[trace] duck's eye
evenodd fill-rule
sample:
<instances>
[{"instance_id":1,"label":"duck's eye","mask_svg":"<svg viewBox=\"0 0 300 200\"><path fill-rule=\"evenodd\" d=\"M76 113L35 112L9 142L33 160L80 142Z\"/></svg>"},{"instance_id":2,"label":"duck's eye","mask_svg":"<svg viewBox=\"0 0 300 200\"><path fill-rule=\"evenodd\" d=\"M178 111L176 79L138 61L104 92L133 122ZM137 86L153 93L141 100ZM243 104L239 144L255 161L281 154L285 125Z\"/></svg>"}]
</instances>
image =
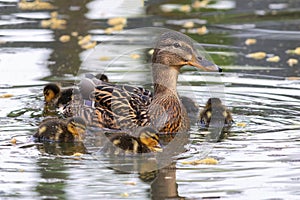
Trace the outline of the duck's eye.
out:
<instances>
[{"instance_id":1,"label":"duck's eye","mask_svg":"<svg viewBox=\"0 0 300 200\"><path fill-rule=\"evenodd\" d=\"M178 43L174 43L173 46L176 48L178 48L182 46Z\"/></svg>"}]
</instances>

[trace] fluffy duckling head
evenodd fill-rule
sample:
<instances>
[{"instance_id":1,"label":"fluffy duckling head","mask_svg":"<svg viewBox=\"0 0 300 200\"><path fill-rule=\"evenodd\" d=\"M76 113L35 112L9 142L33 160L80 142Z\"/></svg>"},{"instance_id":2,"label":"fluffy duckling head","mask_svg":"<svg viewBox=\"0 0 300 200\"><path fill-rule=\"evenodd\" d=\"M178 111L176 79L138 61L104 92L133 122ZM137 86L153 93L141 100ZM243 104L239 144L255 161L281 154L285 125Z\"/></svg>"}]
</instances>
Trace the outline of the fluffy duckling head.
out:
<instances>
[{"instance_id":1,"label":"fluffy duckling head","mask_svg":"<svg viewBox=\"0 0 300 200\"><path fill-rule=\"evenodd\" d=\"M80 117L71 117L67 122L67 129L73 136L75 141L83 141L83 139L84 139L87 127L86 122Z\"/></svg>"},{"instance_id":2,"label":"fluffy duckling head","mask_svg":"<svg viewBox=\"0 0 300 200\"><path fill-rule=\"evenodd\" d=\"M52 101L60 95L61 90L59 85L55 83L51 83L49 84L48 84L44 87L43 92L46 103L48 103Z\"/></svg>"},{"instance_id":3,"label":"fluffy duckling head","mask_svg":"<svg viewBox=\"0 0 300 200\"><path fill-rule=\"evenodd\" d=\"M162 148L159 142L159 137L157 133L153 128L149 127L143 127L139 132L139 138L141 142L142 143L147 147L153 152L161 152L162 150Z\"/></svg>"}]
</instances>

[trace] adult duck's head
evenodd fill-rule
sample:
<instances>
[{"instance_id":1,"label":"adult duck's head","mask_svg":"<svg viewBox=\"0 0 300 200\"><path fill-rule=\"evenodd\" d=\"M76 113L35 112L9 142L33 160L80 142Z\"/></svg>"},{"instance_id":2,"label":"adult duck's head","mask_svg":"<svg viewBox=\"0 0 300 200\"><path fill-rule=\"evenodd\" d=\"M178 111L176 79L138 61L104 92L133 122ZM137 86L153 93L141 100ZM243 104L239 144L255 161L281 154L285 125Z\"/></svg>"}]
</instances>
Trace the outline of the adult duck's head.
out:
<instances>
[{"instance_id":1,"label":"adult duck's head","mask_svg":"<svg viewBox=\"0 0 300 200\"><path fill-rule=\"evenodd\" d=\"M201 69L205 71L217 71L222 72L221 68L199 55L193 44L193 41L187 36L181 33L174 31L164 32L158 39L154 51L152 59L153 64L160 65L168 66L178 70L185 65L189 65Z\"/></svg>"}]
</instances>

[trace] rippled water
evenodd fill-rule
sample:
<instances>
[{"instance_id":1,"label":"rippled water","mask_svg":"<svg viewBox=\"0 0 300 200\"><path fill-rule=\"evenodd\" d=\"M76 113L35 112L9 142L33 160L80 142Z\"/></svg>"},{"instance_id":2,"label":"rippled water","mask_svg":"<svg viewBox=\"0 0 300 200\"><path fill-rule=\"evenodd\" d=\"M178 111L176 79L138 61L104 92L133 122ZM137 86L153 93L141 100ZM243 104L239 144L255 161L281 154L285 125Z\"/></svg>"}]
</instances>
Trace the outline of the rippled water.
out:
<instances>
[{"instance_id":1,"label":"rippled water","mask_svg":"<svg viewBox=\"0 0 300 200\"><path fill-rule=\"evenodd\" d=\"M178 199L299 199L300 172L299 157L300 125L299 64L288 66L287 59L299 59L299 55L286 52L299 47L300 2L287 0L277 1L216 1L205 8L184 12L183 3L179 3L151 0L143 2L138 0L117 1L113 4L109 0L77 1L50 1L57 9L59 19L65 19L67 24L61 28L41 27L42 20L48 20L53 13L50 9L32 10L21 9L16 0L0 0L1 15L0 22L0 156L0 199L161 199L165 198ZM138 34L130 34L116 31L111 35L106 34L108 30L107 18L117 16L127 17L127 29L154 26L189 32L183 25L194 21L194 27L198 28L205 25L208 32L203 35L188 34L195 40L201 44L212 59L225 70L221 75L200 72L186 66L179 78L178 90L180 94L192 97L202 108L209 96L216 95L221 97L228 108L232 110L235 123L231 129L228 137L218 142L203 142L203 132L196 123L191 127L188 151L183 153L170 165L151 173L145 173L150 166L157 164L150 160L142 165L131 157L121 161L90 152L97 152L98 148L87 141L82 145L65 146L61 144L45 145L34 145L28 141L42 119L43 100L42 95L43 85L49 82L61 82L66 86L77 80L78 73L105 71L111 81L139 85L145 85L151 82L148 68L145 61L148 49L144 39ZM98 54L97 49L84 49L79 45L76 33L81 36L92 35L92 40L105 45ZM278 55L281 59L277 62L267 62L266 58L259 60L247 57L247 54L260 51L266 52L267 58ZM185 162L201 159L207 156L219 160L217 165L192 165ZM124 169L128 165L134 165L139 173L126 173ZM252 37L257 40L256 44L246 46L244 41ZM69 42L64 43L59 39L63 35L71 35ZM121 46L125 39L131 46ZM74 152L82 152L83 156L74 156ZM11 141L12 137L16 139L16 146Z\"/></svg>"}]
</instances>

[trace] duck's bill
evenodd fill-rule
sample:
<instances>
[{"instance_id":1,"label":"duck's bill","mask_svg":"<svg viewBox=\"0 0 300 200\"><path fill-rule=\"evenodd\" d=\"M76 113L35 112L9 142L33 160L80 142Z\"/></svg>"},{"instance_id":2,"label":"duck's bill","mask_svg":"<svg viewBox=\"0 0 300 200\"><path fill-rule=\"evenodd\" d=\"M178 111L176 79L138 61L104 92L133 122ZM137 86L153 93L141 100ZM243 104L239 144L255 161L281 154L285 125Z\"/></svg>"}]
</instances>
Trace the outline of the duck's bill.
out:
<instances>
[{"instance_id":1,"label":"duck's bill","mask_svg":"<svg viewBox=\"0 0 300 200\"><path fill-rule=\"evenodd\" d=\"M198 68L205 71L211 71L222 72L222 69L218 66L210 61L207 60L201 57L196 57L190 61L188 61L188 65L190 65Z\"/></svg>"}]
</instances>

